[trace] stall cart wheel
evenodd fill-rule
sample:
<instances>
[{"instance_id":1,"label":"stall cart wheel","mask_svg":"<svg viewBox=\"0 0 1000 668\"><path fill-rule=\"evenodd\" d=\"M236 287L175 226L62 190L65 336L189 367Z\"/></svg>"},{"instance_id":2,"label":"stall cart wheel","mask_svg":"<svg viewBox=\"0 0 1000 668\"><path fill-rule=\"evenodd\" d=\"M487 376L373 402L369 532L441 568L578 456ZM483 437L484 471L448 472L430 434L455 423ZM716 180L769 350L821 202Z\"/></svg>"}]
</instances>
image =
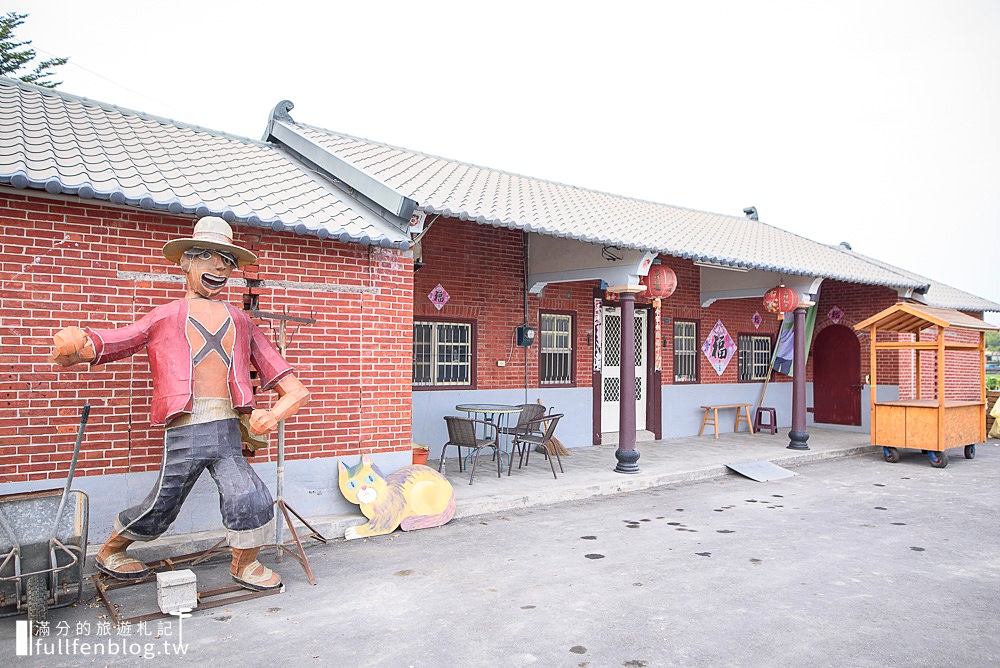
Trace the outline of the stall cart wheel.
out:
<instances>
[{"instance_id":1,"label":"stall cart wheel","mask_svg":"<svg viewBox=\"0 0 1000 668\"><path fill-rule=\"evenodd\" d=\"M975 448L975 443L970 445L966 445L964 449L964 455L966 459L974 459L976 451Z\"/></svg>"},{"instance_id":2,"label":"stall cart wheel","mask_svg":"<svg viewBox=\"0 0 1000 668\"><path fill-rule=\"evenodd\" d=\"M27 614L33 634L37 635L41 628L41 623L47 621L48 613L48 607L47 602L48 594L46 580L44 574L36 574L28 577L26 585Z\"/></svg>"},{"instance_id":3,"label":"stall cart wheel","mask_svg":"<svg viewBox=\"0 0 1000 668\"><path fill-rule=\"evenodd\" d=\"M930 451L928 453L932 466L936 468L945 468L948 464L948 459L947 454L943 451L938 452Z\"/></svg>"},{"instance_id":4,"label":"stall cart wheel","mask_svg":"<svg viewBox=\"0 0 1000 668\"><path fill-rule=\"evenodd\" d=\"M883 447L884 457L885 461L892 463L898 463L900 460L900 454L898 448L888 447Z\"/></svg>"}]
</instances>

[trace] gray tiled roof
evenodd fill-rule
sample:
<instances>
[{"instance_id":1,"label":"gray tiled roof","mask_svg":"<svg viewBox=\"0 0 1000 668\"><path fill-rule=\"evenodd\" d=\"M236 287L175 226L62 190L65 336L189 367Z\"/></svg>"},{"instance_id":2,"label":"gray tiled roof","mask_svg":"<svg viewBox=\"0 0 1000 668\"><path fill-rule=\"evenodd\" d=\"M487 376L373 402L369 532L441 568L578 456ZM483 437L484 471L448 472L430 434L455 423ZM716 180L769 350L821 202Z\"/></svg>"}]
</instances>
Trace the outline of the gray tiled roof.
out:
<instances>
[{"instance_id":1,"label":"gray tiled roof","mask_svg":"<svg viewBox=\"0 0 1000 668\"><path fill-rule=\"evenodd\" d=\"M135 112L0 77L0 184L75 196L179 214L218 215L236 223L385 247L409 247L407 234L348 198L327 181L316 176L273 145Z\"/></svg>"},{"instance_id":2,"label":"gray tiled roof","mask_svg":"<svg viewBox=\"0 0 1000 668\"><path fill-rule=\"evenodd\" d=\"M788 274L827 277L851 282L922 290L928 284L887 267L877 265L840 250L748 218L709 213L600 192L486 168L296 123L296 127L311 141L417 202L418 209L494 226L512 228L595 243L646 250L689 259Z\"/></svg>"},{"instance_id":3,"label":"gray tiled roof","mask_svg":"<svg viewBox=\"0 0 1000 668\"><path fill-rule=\"evenodd\" d=\"M853 250L848 246L841 244L836 248L850 253L864 260L909 276L916 281L922 281L931 285L924 296L924 301L928 306L972 312L1000 312L1000 304L971 294L904 269L896 267L877 259L864 255Z\"/></svg>"}]
</instances>

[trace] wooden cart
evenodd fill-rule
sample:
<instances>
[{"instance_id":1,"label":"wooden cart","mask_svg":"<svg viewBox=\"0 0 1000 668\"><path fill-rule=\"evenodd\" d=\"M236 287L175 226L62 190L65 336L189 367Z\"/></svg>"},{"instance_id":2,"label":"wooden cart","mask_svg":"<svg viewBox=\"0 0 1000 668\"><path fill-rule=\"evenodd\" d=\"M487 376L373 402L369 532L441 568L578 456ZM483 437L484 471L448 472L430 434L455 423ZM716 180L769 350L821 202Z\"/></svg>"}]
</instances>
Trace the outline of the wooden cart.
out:
<instances>
[{"instance_id":1,"label":"wooden cart","mask_svg":"<svg viewBox=\"0 0 1000 668\"><path fill-rule=\"evenodd\" d=\"M870 341L871 444L882 446L886 461L894 463L900 460L899 448L914 448L926 451L933 466L942 468L948 465L947 449L963 446L965 458L972 459L975 455L975 444L986 441L985 332L1000 328L956 310L930 307L912 303L899 303L856 325L855 330L868 330ZM882 351L915 350L915 377L916 399L876 402L877 352ZM952 400L945 397L945 353L962 350L970 355L978 354L978 400ZM936 353L936 398L921 398L921 353ZM878 341L878 334L887 332L913 334L913 341ZM956 330L978 332L978 342L956 340L947 334ZM921 332L932 327L938 328L934 340L921 340Z\"/></svg>"}]
</instances>

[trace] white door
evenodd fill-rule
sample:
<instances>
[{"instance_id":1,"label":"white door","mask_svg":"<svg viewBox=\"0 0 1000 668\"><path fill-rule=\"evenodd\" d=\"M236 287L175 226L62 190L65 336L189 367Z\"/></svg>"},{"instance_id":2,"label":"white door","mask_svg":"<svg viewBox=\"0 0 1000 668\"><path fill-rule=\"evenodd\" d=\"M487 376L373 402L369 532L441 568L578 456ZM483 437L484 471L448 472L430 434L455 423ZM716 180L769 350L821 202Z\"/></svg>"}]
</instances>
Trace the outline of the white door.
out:
<instances>
[{"instance_id":1,"label":"white door","mask_svg":"<svg viewBox=\"0 0 1000 668\"><path fill-rule=\"evenodd\" d=\"M619 432L620 402L621 396L620 371L622 322L621 309L617 307L603 307L602 312L603 343L601 377L602 387L601 432ZM646 311L642 309L635 309L635 346L636 428L640 430L645 429L646 419L646 380L647 358Z\"/></svg>"}]
</instances>

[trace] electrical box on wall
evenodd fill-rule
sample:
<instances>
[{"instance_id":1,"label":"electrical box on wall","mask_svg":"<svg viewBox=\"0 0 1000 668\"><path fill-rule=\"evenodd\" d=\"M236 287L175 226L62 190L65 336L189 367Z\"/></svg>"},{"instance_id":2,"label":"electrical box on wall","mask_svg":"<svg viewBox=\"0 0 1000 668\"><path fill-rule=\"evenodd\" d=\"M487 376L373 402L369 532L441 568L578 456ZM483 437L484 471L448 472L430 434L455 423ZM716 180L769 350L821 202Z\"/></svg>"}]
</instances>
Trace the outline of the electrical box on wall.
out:
<instances>
[{"instance_id":1,"label":"electrical box on wall","mask_svg":"<svg viewBox=\"0 0 1000 668\"><path fill-rule=\"evenodd\" d=\"M535 336L535 329L529 326L525 325L516 328L516 346L529 346L533 343Z\"/></svg>"}]
</instances>

